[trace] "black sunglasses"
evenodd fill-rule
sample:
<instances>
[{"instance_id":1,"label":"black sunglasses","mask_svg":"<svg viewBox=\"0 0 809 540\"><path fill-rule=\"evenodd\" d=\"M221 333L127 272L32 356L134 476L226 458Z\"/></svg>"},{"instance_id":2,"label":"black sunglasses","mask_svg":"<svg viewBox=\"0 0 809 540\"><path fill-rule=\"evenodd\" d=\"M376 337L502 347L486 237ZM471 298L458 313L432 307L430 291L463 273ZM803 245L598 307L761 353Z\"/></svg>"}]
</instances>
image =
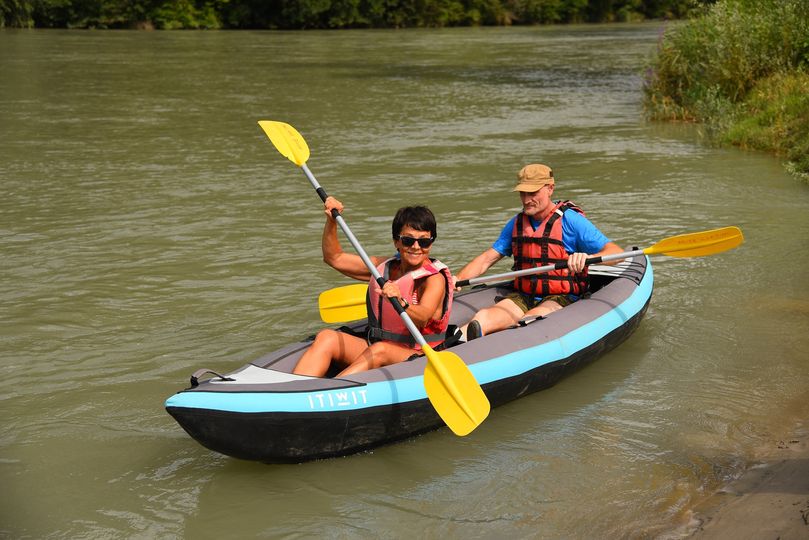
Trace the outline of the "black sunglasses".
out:
<instances>
[{"instance_id":1,"label":"black sunglasses","mask_svg":"<svg viewBox=\"0 0 809 540\"><path fill-rule=\"evenodd\" d=\"M400 241L406 247L410 247L417 243L423 249L429 248L434 241L436 239L432 237L420 238L416 238L408 236L404 236L400 235L396 239Z\"/></svg>"}]
</instances>

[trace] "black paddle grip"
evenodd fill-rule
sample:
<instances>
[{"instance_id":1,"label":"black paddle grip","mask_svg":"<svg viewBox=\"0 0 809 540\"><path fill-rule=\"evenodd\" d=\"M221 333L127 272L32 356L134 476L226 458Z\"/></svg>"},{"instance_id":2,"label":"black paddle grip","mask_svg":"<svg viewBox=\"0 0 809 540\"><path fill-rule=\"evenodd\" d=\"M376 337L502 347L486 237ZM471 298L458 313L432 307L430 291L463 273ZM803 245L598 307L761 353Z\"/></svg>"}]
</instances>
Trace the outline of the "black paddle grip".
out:
<instances>
[{"instance_id":1,"label":"black paddle grip","mask_svg":"<svg viewBox=\"0 0 809 540\"><path fill-rule=\"evenodd\" d=\"M322 187L319 187L315 189L317 193L323 202L325 203L328 196L326 192ZM340 214L336 209L332 209L331 212L332 217L336 219Z\"/></svg>"}]
</instances>

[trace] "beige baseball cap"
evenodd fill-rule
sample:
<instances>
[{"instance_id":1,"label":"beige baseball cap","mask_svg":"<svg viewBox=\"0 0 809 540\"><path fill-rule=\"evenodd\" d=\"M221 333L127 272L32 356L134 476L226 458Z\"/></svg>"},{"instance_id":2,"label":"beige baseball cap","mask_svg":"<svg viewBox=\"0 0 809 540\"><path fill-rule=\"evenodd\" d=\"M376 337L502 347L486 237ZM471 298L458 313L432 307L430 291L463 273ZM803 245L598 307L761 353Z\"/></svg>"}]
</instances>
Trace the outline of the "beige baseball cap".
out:
<instances>
[{"instance_id":1,"label":"beige baseball cap","mask_svg":"<svg viewBox=\"0 0 809 540\"><path fill-rule=\"evenodd\" d=\"M522 168L518 174L518 183L512 191L529 192L535 192L545 185L554 185L553 172L551 168L543 164L529 164Z\"/></svg>"}]
</instances>

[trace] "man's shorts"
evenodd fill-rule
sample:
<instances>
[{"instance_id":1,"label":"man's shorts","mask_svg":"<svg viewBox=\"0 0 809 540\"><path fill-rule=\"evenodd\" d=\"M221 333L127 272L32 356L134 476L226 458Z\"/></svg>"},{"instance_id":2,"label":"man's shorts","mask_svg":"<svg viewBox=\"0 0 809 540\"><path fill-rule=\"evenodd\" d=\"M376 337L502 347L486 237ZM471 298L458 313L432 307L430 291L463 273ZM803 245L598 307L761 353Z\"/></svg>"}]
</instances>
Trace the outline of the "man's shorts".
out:
<instances>
[{"instance_id":1,"label":"man's shorts","mask_svg":"<svg viewBox=\"0 0 809 540\"><path fill-rule=\"evenodd\" d=\"M576 301L578 297L571 295L550 295L543 297L536 297L532 295L527 295L519 292L515 292L508 295L506 298L512 301L525 312L526 312L540 305L542 302L550 300L555 302L562 307L566 307Z\"/></svg>"}]
</instances>

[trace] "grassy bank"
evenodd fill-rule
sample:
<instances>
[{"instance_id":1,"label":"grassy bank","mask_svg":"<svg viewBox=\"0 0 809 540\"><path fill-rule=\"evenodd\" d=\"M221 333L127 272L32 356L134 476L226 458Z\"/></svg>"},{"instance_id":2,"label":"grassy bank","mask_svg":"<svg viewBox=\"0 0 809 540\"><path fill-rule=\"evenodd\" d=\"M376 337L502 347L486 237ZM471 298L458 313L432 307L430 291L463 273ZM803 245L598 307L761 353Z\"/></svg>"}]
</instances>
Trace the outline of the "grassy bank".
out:
<instances>
[{"instance_id":1,"label":"grassy bank","mask_svg":"<svg viewBox=\"0 0 809 540\"><path fill-rule=\"evenodd\" d=\"M772 152L787 158L791 170L809 182L809 3L805 0L720 0L698 17L669 29L662 37L657 53L647 73L645 89L645 107L652 119L702 122L711 141Z\"/></svg>"}]
</instances>

